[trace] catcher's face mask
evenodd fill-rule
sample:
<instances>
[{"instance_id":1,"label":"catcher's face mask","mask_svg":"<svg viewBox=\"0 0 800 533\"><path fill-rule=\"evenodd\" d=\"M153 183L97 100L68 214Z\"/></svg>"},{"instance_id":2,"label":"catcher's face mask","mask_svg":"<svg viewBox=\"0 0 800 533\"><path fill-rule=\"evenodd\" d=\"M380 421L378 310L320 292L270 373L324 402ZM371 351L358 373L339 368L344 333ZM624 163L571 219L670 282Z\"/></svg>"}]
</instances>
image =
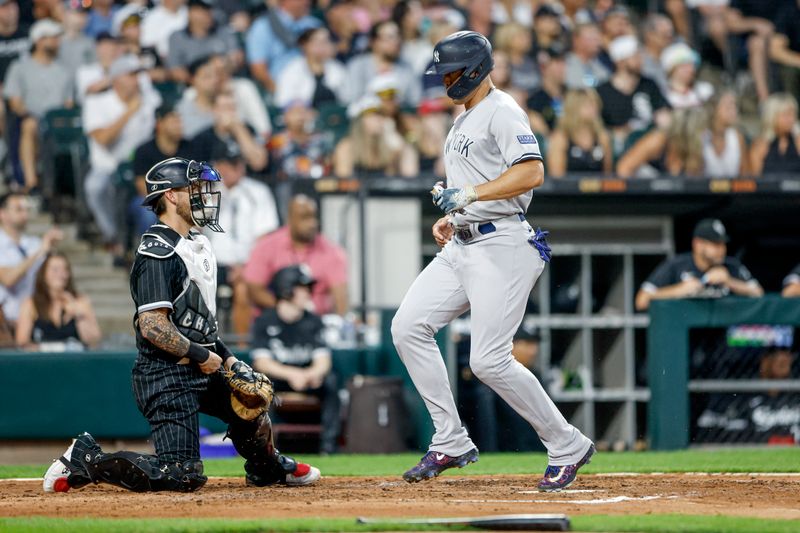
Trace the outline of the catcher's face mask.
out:
<instances>
[{"instance_id":1,"label":"catcher's face mask","mask_svg":"<svg viewBox=\"0 0 800 533\"><path fill-rule=\"evenodd\" d=\"M190 161L187 171L187 177L189 181L190 205L192 219L198 227L206 227L216 232L224 232L218 223L221 193L217 188L222 179L218 171L206 163L202 162Z\"/></svg>"}]
</instances>

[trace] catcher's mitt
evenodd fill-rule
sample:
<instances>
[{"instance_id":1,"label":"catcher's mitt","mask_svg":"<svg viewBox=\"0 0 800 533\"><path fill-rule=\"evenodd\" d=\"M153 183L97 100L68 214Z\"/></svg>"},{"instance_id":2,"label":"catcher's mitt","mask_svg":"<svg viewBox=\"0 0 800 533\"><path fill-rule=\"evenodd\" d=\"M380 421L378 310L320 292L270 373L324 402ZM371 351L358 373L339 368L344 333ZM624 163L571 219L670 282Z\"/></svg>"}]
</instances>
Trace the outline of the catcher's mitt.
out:
<instances>
[{"instance_id":1,"label":"catcher's mitt","mask_svg":"<svg viewBox=\"0 0 800 533\"><path fill-rule=\"evenodd\" d=\"M253 420L269 409L274 397L272 382L264 374L255 371L248 365L240 360L232 365L230 370L220 370L223 378L231 390L231 405L235 413L244 420Z\"/></svg>"}]
</instances>

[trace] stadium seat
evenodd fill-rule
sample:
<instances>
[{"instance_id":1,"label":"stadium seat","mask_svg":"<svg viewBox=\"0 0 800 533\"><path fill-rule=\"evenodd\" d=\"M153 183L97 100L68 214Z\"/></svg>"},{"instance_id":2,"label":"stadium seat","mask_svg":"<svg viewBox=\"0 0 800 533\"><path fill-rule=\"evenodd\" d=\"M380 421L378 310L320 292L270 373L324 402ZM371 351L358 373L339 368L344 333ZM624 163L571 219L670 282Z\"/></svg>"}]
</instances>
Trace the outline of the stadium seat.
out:
<instances>
[{"instance_id":1,"label":"stadium seat","mask_svg":"<svg viewBox=\"0 0 800 533\"><path fill-rule=\"evenodd\" d=\"M333 142L336 143L348 133L349 129L349 120L347 116L347 108L338 104L326 104L320 106L318 110L318 129L322 131L328 131L332 133L334 137Z\"/></svg>"},{"instance_id":2,"label":"stadium seat","mask_svg":"<svg viewBox=\"0 0 800 533\"><path fill-rule=\"evenodd\" d=\"M46 192L68 192L74 195L76 212L88 213L82 193L84 177L88 168L88 147L82 125L81 109L77 107L66 109L59 109L48 112L40 124L42 139L42 160L45 166L44 173L45 180L50 180L48 186L52 189ZM63 193L56 196L64 197Z\"/></svg>"}]
</instances>

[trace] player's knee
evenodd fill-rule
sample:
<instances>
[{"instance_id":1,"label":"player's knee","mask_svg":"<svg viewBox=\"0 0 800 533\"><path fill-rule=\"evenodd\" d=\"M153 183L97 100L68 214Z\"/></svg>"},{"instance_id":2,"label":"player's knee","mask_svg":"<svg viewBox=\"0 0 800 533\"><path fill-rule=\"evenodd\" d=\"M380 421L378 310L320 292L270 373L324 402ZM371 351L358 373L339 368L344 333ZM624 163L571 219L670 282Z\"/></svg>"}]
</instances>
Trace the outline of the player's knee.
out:
<instances>
[{"instance_id":1,"label":"player's knee","mask_svg":"<svg viewBox=\"0 0 800 533\"><path fill-rule=\"evenodd\" d=\"M435 332L430 327L416 319L409 313L405 313L401 308L392 320L391 329L392 336L395 346L399 348L409 344L415 339L422 339L433 338Z\"/></svg>"},{"instance_id":2,"label":"player's knee","mask_svg":"<svg viewBox=\"0 0 800 533\"><path fill-rule=\"evenodd\" d=\"M470 368L474 376L483 382L491 381L495 374L495 370L492 364L485 358L470 358Z\"/></svg>"}]
</instances>

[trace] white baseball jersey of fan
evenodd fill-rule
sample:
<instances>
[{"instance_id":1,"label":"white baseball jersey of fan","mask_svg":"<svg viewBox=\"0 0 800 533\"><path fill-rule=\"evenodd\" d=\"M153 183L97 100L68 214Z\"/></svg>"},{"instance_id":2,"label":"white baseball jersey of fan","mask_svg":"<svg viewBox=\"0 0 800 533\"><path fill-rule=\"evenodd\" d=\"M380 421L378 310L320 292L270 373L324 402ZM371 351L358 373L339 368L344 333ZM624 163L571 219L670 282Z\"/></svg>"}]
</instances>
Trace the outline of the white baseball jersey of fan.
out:
<instances>
[{"instance_id":1,"label":"white baseball jersey of fan","mask_svg":"<svg viewBox=\"0 0 800 533\"><path fill-rule=\"evenodd\" d=\"M469 185L476 186L495 179L513 165L523 161L542 158L537 140L531 130L527 116L510 95L494 88L479 104L458 116L446 139L444 153L447 187L462 188ZM534 194L532 190L522 195L506 200L484 201L472 204L465 209L467 215L453 215L453 221L457 224L494 220L518 213L526 212Z\"/></svg>"},{"instance_id":2,"label":"white baseball jersey of fan","mask_svg":"<svg viewBox=\"0 0 800 533\"><path fill-rule=\"evenodd\" d=\"M461 421L449 386L448 373L434 338L436 332L464 312L471 310L470 368L475 376L493 389L534 428L548 451L550 465L561 466L577 463L589 450L592 442L565 419L532 373L515 359L511 353L513 336L522 321L529 295L546 264L529 241L533 231L522 215L531 201L532 190L514 198L498 201L479 201L467 206L465 215L455 215L456 234L420 274L409 289L392 323L392 335L397 350L431 415L435 430L429 450L455 457L465 454L475 447ZM476 185L496 179L514 164L542 158L526 116L509 95L494 88L486 97L456 119L445 145L445 164L449 188Z\"/></svg>"}]
</instances>

